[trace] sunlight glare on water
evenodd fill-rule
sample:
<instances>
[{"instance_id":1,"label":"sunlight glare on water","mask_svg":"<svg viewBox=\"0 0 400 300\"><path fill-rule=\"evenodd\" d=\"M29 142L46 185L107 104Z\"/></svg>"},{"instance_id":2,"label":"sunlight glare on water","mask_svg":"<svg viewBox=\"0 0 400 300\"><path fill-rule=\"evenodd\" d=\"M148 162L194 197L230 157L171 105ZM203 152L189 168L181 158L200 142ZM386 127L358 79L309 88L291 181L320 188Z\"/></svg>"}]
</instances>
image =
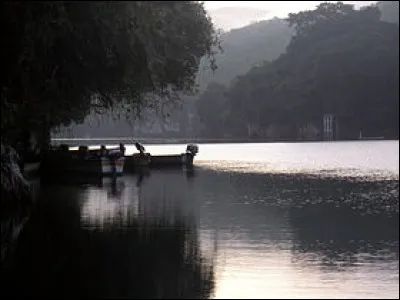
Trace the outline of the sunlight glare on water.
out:
<instances>
[{"instance_id":1,"label":"sunlight glare on water","mask_svg":"<svg viewBox=\"0 0 400 300\"><path fill-rule=\"evenodd\" d=\"M347 142L284 143L224 144L199 144L199 153L194 161L198 165L216 170L268 173L272 172L307 173L312 173L348 176L363 176L388 177L392 178L399 175L399 141L368 141L356 142L351 141ZM186 145L152 145L146 146L146 150L152 154L179 154L184 152ZM136 152L133 146L127 146L127 154Z\"/></svg>"}]
</instances>

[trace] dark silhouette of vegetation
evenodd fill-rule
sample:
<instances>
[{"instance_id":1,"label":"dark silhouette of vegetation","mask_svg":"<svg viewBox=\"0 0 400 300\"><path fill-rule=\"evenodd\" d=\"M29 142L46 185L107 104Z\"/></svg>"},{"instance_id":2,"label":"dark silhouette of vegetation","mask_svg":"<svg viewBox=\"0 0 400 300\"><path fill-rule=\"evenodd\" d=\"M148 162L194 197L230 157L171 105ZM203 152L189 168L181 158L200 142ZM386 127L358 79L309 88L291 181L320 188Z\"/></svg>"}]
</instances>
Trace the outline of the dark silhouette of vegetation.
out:
<instances>
[{"instance_id":1,"label":"dark silhouette of vegetation","mask_svg":"<svg viewBox=\"0 0 400 300\"><path fill-rule=\"evenodd\" d=\"M387 138L398 138L399 106L399 27L395 24L381 21L379 9L375 6L355 10L353 6L340 3L322 3L314 10L289 15L288 22L296 31L285 53L274 61L254 68L244 76L239 76L224 95L226 106L218 110L229 112L221 117L220 124L230 124L222 129L216 130L214 123L208 120L214 113L214 108L198 110L201 119L205 120L206 131L216 133L222 132L238 136L254 135L258 137L296 139L301 138L301 132L313 130L312 139L320 139L322 129L322 118L324 114L333 114L339 117L340 139L356 139L361 129L366 136L383 136ZM219 95L211 90L207 94L218 99ZM198 107L208 106L198 102ZM206 97L201 97L199 101L205 101Z\"/></svg>"},{"instance_id":2,"label":"dark silhouette of vegetation","mask_svg":"<svg viewBox=\"0 0 400 300\"><path fill-rule=\"evenodd\" d=\"M206 59L202 59L197 73L196 80L200 92L204 91L209 83L214 82L227 87L236 76L245 74L254 66L262 65L264 61L271 61L276 59L280 54L284 52L286 47L290 43L290 38L294 31L290 28L285 20L276 18L271 20L263 21L223 33L220 36L221 46L223 51L215 54L215 60L218 67L213 73ZM142 124L155 122L160 123L161 127L168 122L163 122L163 113L156 114L144 112L141 115L142 120L138 120L132 127L126 120L114 120L112 116L105 115L101 117L102 123L93 122L94 116L87 118L83 124L75 125L70 127L73 137L81 137L88 135L92 137L131 136L149 136L154 135L164 137L170 137L175 136L182 137L186 137L191 134L198 133L196 129L200 122L196 119L189 120L192 114L197 115L196 110L197 96L181 95L183 107L174 107L168 110L169 118L179 126L179 130L175 132L166 128L165 132L152 132L149 130L141 130ZM58 133L57 136L64 137L68 137L67 133ZM190 121L193 126L193 128L188 124ZM206 118L202 122L207 122Z\"/></svg>"},{"instance_id":3,"label":"dark silhouette of vegetation","mask_svg":"<svg viewBox=\"0 0 400 300\"><path fill-rule=\"evenodd\" d=\"M206 55L209 59L211 67L215 68L214 54L218 40L211 21L205 11L202 3L195 1L165 2L161 1L73 2L62 1L52 2L38 2L2 1L0 9L0 17L3 34L3 46L1 50L1 121L2 139L14 146L20 141L28 142L30 134L38 135L44 146L48 143L50 129L76 121L81 121L92 110L101 111L115 107L130 116L141 107L150 103L153 97L171 99L176 91L193 92L200 59Z\"/></svg>"}]
</instances>

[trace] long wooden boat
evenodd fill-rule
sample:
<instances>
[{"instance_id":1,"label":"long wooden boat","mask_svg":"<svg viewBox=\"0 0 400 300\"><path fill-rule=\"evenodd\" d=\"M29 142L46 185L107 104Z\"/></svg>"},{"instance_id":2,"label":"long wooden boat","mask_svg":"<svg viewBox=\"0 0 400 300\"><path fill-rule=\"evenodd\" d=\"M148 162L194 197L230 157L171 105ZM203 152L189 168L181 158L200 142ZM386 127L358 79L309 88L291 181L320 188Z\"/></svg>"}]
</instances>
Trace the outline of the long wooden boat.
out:
<instances>
[{"instance_id":1,"label":"long wooden boat","mask_svg":"<svg viewBox=\"0 0 400 300\"><path fill-rule=\"evenodd\" d=\"M162 167L181 166L191 166L193 165L194 157L195 156L190 153L181 153L183 154L175 155L151 155L150 160L150 167Z\"/></svg>"},{"instance_id":2,"label":"long wooden boat","mask_svg":"<svg viewBox=\"0 0 400 300\"><path fill-rule=\"evenodd\" d=\"M127 172L135 172L138 170L144 169L148 167L149 167L150 163L151 155L147 153L134 153L133 155L125 156L125 165L124 170Z\"/></svg>"},{"instance_id":3,"label":"long wooden boat","mask_svg":"<svg viewBox=\"0 0 400 300\"><path fill-rule=\"evenodd\" d=\"M105 149L105 147L99 150L90 150L86 147L82 146L77 150L69 150L68 146L62 144L61 148L49 151L42 162L42 170L47 174L51 174L58 173L56 174L75 173L89 175L99 175L104 176L115 175L119 176L123 174L125 159L123 152L118 149Z\"/></svg>"},{"instance_id":4,"label":"long wooden boat","mask_svg":"<svg viewBox=\"0 0 400 300\"><path fill-rule=\"evenodd\" d=\"M198 152L198 145L188 144L186 150L186 152L184 153L172 155L152 155L143 151L134 154L126 157L126 171L128 172L149 167L152 168L172 167L193 166L194 158Z\"/></svg>"}]
</instances>

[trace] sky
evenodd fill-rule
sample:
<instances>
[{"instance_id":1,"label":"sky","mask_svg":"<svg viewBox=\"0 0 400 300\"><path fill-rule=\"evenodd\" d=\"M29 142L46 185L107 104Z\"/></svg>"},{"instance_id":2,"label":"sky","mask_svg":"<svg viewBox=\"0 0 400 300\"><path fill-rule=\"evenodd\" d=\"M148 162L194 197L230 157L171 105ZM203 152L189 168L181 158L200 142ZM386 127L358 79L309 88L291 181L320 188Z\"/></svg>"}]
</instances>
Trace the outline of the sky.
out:
<instances>
[{"instance_id":1,"label":"sky","mask_svg":"<svg viewBox=\"0 0 400 300\"><path fill-rule=\"evenodd\" d=\"M284 18L291 12L295 13L300 11L313 9L319 4L326 1L248 1L204 1L205 7L220 28L221 27L226 30L247 25L253 21L258 21L268 19L275 17ZM378 1L342 1L345 3L354 4L357 8L361 6L369 5ZM221 8L242 8L244 11L232 10L228 12L221 13ZM330 2L338 2L336 1L327 1Z\"/></svg>"}]
</instances>

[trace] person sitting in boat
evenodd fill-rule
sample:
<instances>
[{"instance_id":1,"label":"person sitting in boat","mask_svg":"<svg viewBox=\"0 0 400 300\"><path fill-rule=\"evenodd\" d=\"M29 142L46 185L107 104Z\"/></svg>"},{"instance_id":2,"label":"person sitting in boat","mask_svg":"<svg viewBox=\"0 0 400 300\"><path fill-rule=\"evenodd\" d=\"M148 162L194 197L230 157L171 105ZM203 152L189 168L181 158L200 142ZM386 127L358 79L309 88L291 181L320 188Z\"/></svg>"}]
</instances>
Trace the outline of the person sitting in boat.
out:
<instances>
[{"instance_id":1,"label":"person sitting in boat","mask_svg":"<svg viewBox=\"0 0 400 300\"><path fill-rule=\"evenodd\" d=\"M123 155L120 149L111 149L108 151L108 155L111 156L119 156Z\"/></svg>"},{"instance_id":2,"label":"person sitting in boat","mask_svg":"<svg viewBox=\"0 0 400 300\"><path fill-rule=\"evenodd\" d=\"M125 152L126 148L123 143L121 143L119 144L120 150L120 152L123 154L121 155L125 155Z\"/></svg>"},{"instance_id":3,"label":"person sitting in boat","mask_svg":"<svg viewBox=\"0 0 400 300\"><path fill-rule=\"evenodd\" d=\"M109 153L106 152L108 152L105 146L103 145L101 145L100 151L99 155L100 153L100 156L105 156Z\"/></svg>"},{"instance_id":4,"label":"person sitting in boat","mask_svg":"<svg viewBox=\"0 0 400 300\"><path fill-rule=\"evenodd\" d=\"M138 142L136 142L134 143L136 148L140 153L141 156L144 156L145 154L145 150L144 146L140 143Z\"/></svg>"}]
</instances>

